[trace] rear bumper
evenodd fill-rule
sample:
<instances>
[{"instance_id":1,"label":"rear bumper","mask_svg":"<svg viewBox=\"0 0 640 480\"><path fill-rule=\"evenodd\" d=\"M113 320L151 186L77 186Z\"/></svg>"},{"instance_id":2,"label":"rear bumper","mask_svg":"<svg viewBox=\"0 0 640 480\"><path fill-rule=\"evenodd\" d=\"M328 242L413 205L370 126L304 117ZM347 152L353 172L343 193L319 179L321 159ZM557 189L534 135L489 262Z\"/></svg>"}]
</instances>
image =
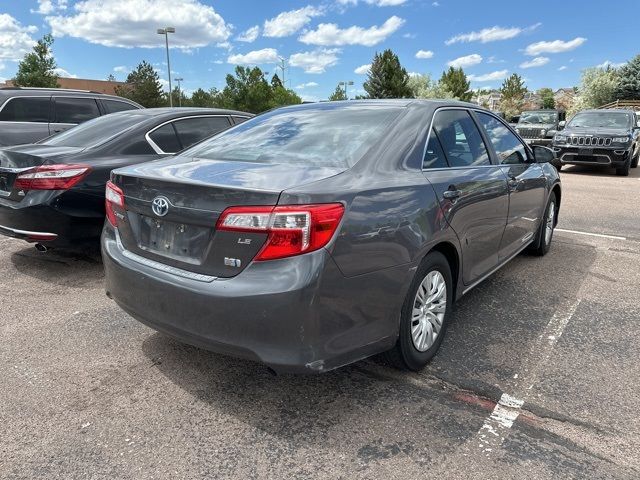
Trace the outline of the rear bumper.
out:
<instances>
[{"instance_id":1,"label":"rear bumper","mask_svg":"<svg viewBox=\"0 0 640 480\"><path fill-rule=\"evenodd\" d=\"M628 161L630 154L628 149L598 148L594 148L591 155L583 155L578 147L571 147L554 145L553 149L557 159L561 164L588 165L596 165L611 166L615 167L624 165L624 163Z\"/></svg>"},{"instance_id":2,"label":"rear bumper","mask_svg":"<svg viewBox=\"0 0 640 480\"><path fill-rule=\"evenodd\" d=\"M105 270L107 295L131 316L154 329L193 345L227 355L259 361L279 372L317 373L333 369L391 348L397 337L399 313L407 283L407 266L350 279L343 276L325 249L291 258L252 263L235 277L204 280L181 275L132 259L116 239L117 232L105 225L102 240L102 251Z\"/></svg>"}]
</instances>

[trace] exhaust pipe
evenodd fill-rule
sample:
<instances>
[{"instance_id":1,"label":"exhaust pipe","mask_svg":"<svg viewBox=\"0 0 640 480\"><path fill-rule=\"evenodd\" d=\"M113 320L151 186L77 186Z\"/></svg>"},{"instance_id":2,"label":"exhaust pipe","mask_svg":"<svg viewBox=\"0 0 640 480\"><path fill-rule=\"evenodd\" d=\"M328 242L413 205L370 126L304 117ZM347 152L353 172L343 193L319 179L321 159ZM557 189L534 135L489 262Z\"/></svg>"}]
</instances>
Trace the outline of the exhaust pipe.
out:
<instances>
[{"instance_id":1,"label":"exhaust pipe","mask_svg":"<svg viewBox=\"0 0 640 480\"><path fill-rule=\"evenodd\" d=\"M35 248L37 251L42 253L47 252L48 248L44 245L40 243L36 243L35 246Z\"/></svg>"}]
</instances>

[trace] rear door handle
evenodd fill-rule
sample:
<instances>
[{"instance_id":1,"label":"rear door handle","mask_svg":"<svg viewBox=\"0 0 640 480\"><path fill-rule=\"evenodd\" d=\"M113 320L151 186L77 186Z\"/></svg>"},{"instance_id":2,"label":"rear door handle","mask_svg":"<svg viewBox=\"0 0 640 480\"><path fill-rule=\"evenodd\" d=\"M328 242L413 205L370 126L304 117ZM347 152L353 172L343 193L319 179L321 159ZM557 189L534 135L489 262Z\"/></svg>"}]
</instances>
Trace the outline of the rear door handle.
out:
<instances>
[{"instance_id":1,"label":"rear door handle","mask_svg":"<svg viewBox=\"0 0 640 480\"><path fill-rule=\"evenodd\" d=\"M443 197L446 199L454 200L460 197L461 195L461 191L459 190L451 190L451 189L443 192Z\"/></svg>"}]
</instances>

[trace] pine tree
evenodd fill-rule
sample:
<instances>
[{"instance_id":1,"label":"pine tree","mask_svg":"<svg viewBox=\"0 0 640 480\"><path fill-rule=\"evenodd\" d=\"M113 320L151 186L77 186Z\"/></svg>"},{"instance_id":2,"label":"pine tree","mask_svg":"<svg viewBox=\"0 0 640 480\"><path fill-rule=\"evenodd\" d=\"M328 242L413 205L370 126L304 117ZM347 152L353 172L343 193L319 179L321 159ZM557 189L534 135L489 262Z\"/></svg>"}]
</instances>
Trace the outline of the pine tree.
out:
<instances>
[{"instance_id":1,"label":"pine tree","mask_svg":"<svg viewBox=\"0 0 640 480\"><path fill-rule=\"evenodd\" d=\"M500 107L500 111L504 114L505 118L509 119L520 114L524 104L524 97L527 91L522 78L518 74L514 73L504 80L500 90L501 96Z\"/></svg>"},{"instance_id":2,"label":"pine tree","mask_svg":"<svg viewBox=\"0 0 640 480\"><path fill-rule=\"evenodd\" d=\"M130 99L148 108L166 106L167 102L160 83L158 74L148 62L142 61L135 70L129 73L126 80L126 85L120 86L116 86L115 91L117 95Z\"/></svg>"},{"instance_id":3,"label":"pine tree","mask_svg":"<svg viewBox=\"0 0 640 480\"><path fill-rule=\"evenodd\" d=\"M413 94L408 84L409 78L406 69L401 66L398 56L391 50L387 49L381 54L376 53L369 71L367 80L364 84L364 88L370 98L410 98Z\"/></svg>"},{"instance_id":4,"label":"pine tree","mask_svg":"<svg viewBox=\"0 0 640 480\"><path fill-rule=\"evenodd\" d=\"M40 40L36 44L33 48L33 52L27 53L19 64L18 69L14 82L15 86L55 88L60 87L57 81L58 77L54 72L57 66L51 50L54 40L51 34L47 34Z\"/></svg>"},{"instance_id":5,"label":"pine tree","mask_svg":"<svg viewBox=\"0 0 640 480\"><path fill-rule=\"evenodd\" d=\"M466 75L461 67L457 68L451 67L447 71L443 72L439 82L445 91L450 91L453 97L463 101L470 101L473 95L470 89L470 83L468 80Z\"/></svg>"},{"instance_id":6,"label":"pine tree","mask_svg":"<svg viewBox=\"0 0 640 480\"><path fill-rule=\"evenodd\" d=\"M271 81L271 87L274 88L281 87L283 88L284 86L277 73L273 75Z\"/></svg>"},{"instance_id":7,"label":"pine tree","mask_svg":"<svg viewBox=\"0 0 640 480\"><path fill-rule=\"evenodd\" d=\"M623 100L640 100L640 55L638 55L618 70L619 82L615 92L616 99Z\"/></svg>"},{"instance_id":8,"label":"pine tree","mask_svg":"<svg viewBox=\"0 0 640 480\"><path fill-rule=\"evenodd\" d=\"M343 88L339 85L337 85L335 90L329 97L329 101L336 101L347 100L347 97Z\"/></svg>"}]
</instances>

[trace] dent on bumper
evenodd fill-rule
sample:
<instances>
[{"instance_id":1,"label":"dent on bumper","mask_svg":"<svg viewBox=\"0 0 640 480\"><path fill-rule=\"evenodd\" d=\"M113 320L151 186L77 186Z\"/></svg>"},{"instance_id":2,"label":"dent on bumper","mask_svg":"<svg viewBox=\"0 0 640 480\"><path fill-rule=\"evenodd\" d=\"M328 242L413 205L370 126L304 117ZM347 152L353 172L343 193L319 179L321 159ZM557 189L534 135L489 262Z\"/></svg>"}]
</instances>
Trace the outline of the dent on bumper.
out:
<instances>
[{"instance_id":1,"label":"dent on bumper","mask_svg":"<svg viewBox=\"0 0 640 480\"><path fill-rule=\"evenodd\" d=\"M107 293L131 316L154 329L196 346L220 353L259 361L280 372L323 372L389 349L395 342L397 331L393 312L400 307L404 289L396 271L381 272L354 281L343 276L325 249L291 258L250 264L236 277L203 281L180 276L139 263L124 255L111 228L105 227L102 243ZM364 307L357 297L370 295L382 297ZM372 292L356 292L356 287L370 283Z\"/></svg>"}]
</instances>

